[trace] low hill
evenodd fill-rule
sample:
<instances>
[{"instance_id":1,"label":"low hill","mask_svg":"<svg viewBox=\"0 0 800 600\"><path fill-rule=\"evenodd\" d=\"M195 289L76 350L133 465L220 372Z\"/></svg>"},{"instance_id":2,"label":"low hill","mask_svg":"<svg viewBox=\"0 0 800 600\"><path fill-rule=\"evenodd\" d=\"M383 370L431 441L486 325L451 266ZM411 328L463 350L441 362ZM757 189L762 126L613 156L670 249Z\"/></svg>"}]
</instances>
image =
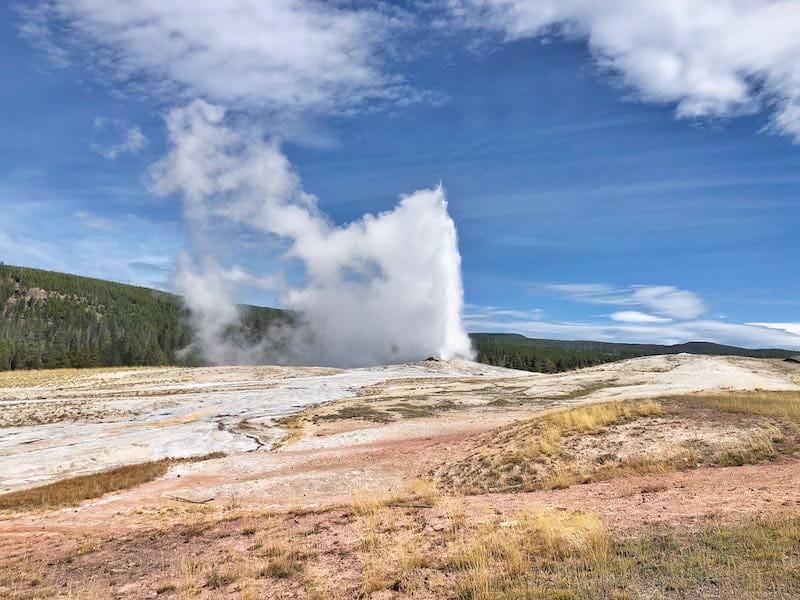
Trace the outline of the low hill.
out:
<instances>
[{"instance_id":1,"label":"low hill","mask_svg":"<svg viewBox=\"0 0 800 600\"><path fill-rule=\"evenodd\" d=\"M40 368L185 364L202 359L196 356L189 359L180 359L176 352L191 343L193 332L188 313L178 296L147 288L56 272L0 264L0 370ZM243 324L254 332L262 331L270 321L287 316L287 312L276 309L242 306Z\"/></svg>"},{"instance_id":2,"label":"low hill","mask_svg":"<svg viewBox=\"0 0 800 600\"><path fill-rule=\"evenodd\" d=\"M640 344L586 341L568 341L530 338L518 334L496 333L476 333L471 335L480 362L511 368L550 373L591 366L624 359L644 356L685 353L711 355L728 355L761 358L788 358L796 352L779 349L749 349L706 342L691 342L674 345Z\"/></svg>"}]
</instances>

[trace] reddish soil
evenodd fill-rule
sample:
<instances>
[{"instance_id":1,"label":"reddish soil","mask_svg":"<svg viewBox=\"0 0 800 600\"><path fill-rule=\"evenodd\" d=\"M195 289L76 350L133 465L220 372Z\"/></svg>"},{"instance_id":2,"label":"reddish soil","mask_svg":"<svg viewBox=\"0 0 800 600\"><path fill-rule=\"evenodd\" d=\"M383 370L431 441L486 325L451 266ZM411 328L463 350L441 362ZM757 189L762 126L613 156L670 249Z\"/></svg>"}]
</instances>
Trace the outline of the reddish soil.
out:
<instances>
[{"instance_id":1,"label":"reddish soil","mask_svg":"<svg viewBox=\"0 0 800 600\"><path fill-rule=\"evenodd\" d=\"M702 468L685 472L642 476L574 486L561 490L542 491L522 494L492 494L474 497L473 503L483 502L504 513L535 503L540 503L547 506L592 512L601 516L612 530L633 530L656 524L691 527L711 517L721 517L726 520L737 520L759 515L800 511L800 460L792 459L771 463L721 468Z\"/></svg>"},{"instance_id":2,"label":"reddish soil","mask_svg":"<svg viewBox=\"0 0 800 600\"><path fill-rule=\"evenodd\" d=\"M106 527L79 522L68 528L52 527L43 516L40 528L4 523L0 535L0 569L6 568L5 578L9 581L8 568L26 580L40 578L52 590L82 589L87 581L97 581L97 598L135 598L176 597L174 592L155 593L168 584L179 584L187 563L198 559L206 570L218 564L223 573L226 565L247 556L245 569L260 569L268 561L257 548L277 538L284 538L314 550L304 561L306 576L333 587L339 597L358 597L360 582L359 535L364 523L361 518L352 516L349 509L333 507L321 510L264 512L245 507L219 510L207 516L183 514L173 522L150 519L150 528L138 530L125 529L125 518L108 523ZM730 520L800 510L800 461L790 460L762 465L727 468L705 468L685 473L642 477L576 486L568 489L520 494L494 494L461 498L468 517L480 519L487 514L513 515L518 510L536 505L593 511L601 516L612 530L625 534L655 524L693 528L712 516ZM447 510L445 506L420 507L388 508L383 527L418 527L427 543L426 554L446 548ZM307 586L295 578L258 577L235 582L218 589L203 583L196 598L242 597L244 590L258 591L253 597L283 599L306 597ZM449 585L443 572L431 570L431 577L444 577L441 582L428 582L445 595Z\"/></svg>"}]
</instances>

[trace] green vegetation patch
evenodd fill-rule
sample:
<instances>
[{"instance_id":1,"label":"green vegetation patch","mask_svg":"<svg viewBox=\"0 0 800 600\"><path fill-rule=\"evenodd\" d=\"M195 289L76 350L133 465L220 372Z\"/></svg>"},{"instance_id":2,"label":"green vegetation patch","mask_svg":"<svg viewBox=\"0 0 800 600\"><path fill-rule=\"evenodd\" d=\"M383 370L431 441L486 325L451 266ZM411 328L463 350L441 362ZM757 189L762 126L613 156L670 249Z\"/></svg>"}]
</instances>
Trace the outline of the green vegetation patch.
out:
<instances>
[{"instance_id":1,"label":"green vegetation patch","mask_svg":"<svg viewBox=\"0 0 800 600\"><path fill-rule=\"evenodd\" d=\"M180 358L178 351L190 345L194 334L189 314L180 297L152 289L67 274L0 264L0 370L51 368L193 364L200 364L203 357L196 355ZM275 309L241 306L242 322L240 327L228 332L230 336L248 342L258 342L271 326L278 322L291 323L291 313Z\"/></svg>"}]
</instances>

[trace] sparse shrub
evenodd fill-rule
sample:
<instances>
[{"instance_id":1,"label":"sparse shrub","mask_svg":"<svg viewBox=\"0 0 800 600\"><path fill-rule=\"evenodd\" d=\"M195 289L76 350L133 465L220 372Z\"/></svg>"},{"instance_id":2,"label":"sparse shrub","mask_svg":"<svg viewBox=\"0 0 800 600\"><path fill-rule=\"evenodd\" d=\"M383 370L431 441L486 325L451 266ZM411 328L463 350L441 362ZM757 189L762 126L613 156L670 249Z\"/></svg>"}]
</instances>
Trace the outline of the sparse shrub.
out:
<instances>
[{"instance_id":1,"label":"sparse shrub","mask_svg":"<svg viewBox=\"0 0 800 600\"><path fill-rule=\"evenodd\" d=\"M234 582L236 579L235 575L231 572L223 572L217 565L213 565L206 575L205 580L205 586L210 589L219 589L227 586Z\"/></svg>"},{"instance_id":2,"label":"sparse shrub","mask_svg":"<svg viewBox=\"0 0 800 600\"><path fill-rule=\"evenodd\" d=\"M155 591L157 595L159 595L170 592L175 591L177 588L175 584L171 583L166 583L160 585L156 587Z\"/></svg>"},{"instance_id":3,"label":"sparse shrub","mask_svg":"<svg viewBox=\"0 0 800 600\"><path fill-rule=\"evenodd\" d=\"M259 577L289 578L301 569L303 560L305 556L285 539L279 538L270 541L262 548L261 555L268 559L267 563L258 573Z\"/></svg>"}]
</instances>

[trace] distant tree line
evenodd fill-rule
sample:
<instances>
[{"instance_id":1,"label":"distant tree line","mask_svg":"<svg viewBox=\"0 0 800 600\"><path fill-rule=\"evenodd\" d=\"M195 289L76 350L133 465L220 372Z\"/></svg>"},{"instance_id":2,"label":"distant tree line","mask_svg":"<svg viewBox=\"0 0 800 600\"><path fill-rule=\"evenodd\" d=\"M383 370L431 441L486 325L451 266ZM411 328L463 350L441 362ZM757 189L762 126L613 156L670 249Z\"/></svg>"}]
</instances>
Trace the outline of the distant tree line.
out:
<instances>
[{"instance_id":1,"label":"distant tree line","mask_svg":"<svg viewBox=\"0 0 800 600\"><path fill-rule=\"evenodd\" d=\"M195 353L189 358L181 358L177 352L190 344L194 333L188 312L178 296L146 288L42 270L0 265L0 370L72 367L162 365L184 364L203 360ZM242 327L248 331L248 339L257 339L283 311L245 307Z\"/></svg>"},{"instance_id":2,"label":"distant tree line","mask_svg":"<svg viewBox=\"0 0 800 600\"><path fill-rule=\"evenodd\" d=\"M47 271L0 264L0 370L76 367L202 364L204 359L198 351L187 353L178 352L191 344L194 334L189 313L178 296L142 287ZM605 362L646 355L683 352L784 358L796 353L782 350L750 350L701 342L669 346L578 341L537 340L514 334L471 334L479 362L510 368L550 373L597 365ZM291 312L276 309L242 306L242 321L228 332L230 339L252 346L263 340L270 326L291 324L295 318Z\"/></svg>"},{"instance_id":3,"label":"distant tree line","mask_svg":"<svg viewBox=\"0 0 800 600\"><path fill-rule=\"evenodd\" d=\"M497 339L478 335L472 337L479 362L501 367L545 373L554 373L592 366L642 355L631 351L610 352L598 350L589 350L562 348L543 345L532 345L509 339Z\"/></svg>"},{"instance_id":4,"label":"distant tree line","mask_svg":"<svg viewBox=\"0 0 800 600\"><path fill-rule=\"evenodd\" d=\"M186 312L178 297L144 288L39 270L1 265L0 273L0 369L17 369L137 365L164 365L177 363L175 352L190 343L192 331Z\"/></svg>"},{"instance_id":5,"label":"distant tree line","mask_svg":"<svg viewBox=\"0 0 800 600\"><path fill-rule=\"evenodd\" d=\"M790 351L777 349L747 349L704 342L692 342L674 345L638 344L585 341L570 341L535 339L513 334L476 333L470 335L479 362L509 368L546 373L553 373L593 366L623 359L662 354L688 353L714 355L731 355L766 358L786 358L794 353Z\"/></svg>"}]
</instances>

